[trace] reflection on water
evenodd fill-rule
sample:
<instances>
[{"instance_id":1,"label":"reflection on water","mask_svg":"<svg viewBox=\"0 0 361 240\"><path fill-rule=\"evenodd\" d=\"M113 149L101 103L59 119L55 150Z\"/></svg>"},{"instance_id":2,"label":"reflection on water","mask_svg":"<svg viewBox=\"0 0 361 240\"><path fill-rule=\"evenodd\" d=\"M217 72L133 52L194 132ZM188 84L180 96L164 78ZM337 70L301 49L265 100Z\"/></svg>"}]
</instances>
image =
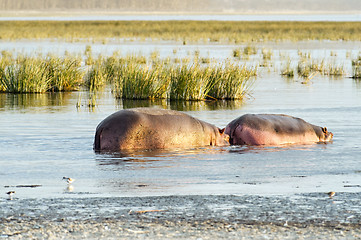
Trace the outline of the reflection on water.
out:
<instances>
[{"instance_id":1,"label":"reflection on water","mask_svg":"<svg viewBox=\"0 0 361 240\"><path fill-rule=\"evenodd\" d=\"M177 158L184 158L197 159L197 155L210 154L218 154L228 152L228 147L215 147L211 146L209 147L205 147L185 149L167 149L145 150L123 150L119 152L98 152L96 158L97 164L102 170L109 171L118 171L124 167L128 168L129 166L142 168L147 167L157 168L172 167L173 161L177 162Z\"/></svg>"},{"instance_id":2,"label":"reflection on water","mask_svg":"<svg viewBox=\"0 0 361 240\"><path fill-rule=\"evenodd\" d=\"M64 106L69 104L69 100L72 94L73 93L61 92L59 93L52 93L30 94L20 94L0 93L0 110L16 110L29 108L34 107L42 107L46 108L54 106Z\"/></svg>"},{"instance_id":3,"label":"reflection on water","mask_svg":"<svg viewBox=\"0 0 361 240\"><path fill-rule=\"evenodd\" d=\"M202 111L222 109L238 109L242 107L245 103L245 102L241 100L228 101L222 100L210 101L181 101L160 99L152 100L134 100L118 99L117 101L118 105L122 106L124 109L140 107L157 107L166 109L168 108L173 110L182 111Z\"/></svg>"},{"instance_id":4,"label":"reflection on water","mask_svg":"<svg viewBox=\"0 0 361 240\"><path fill-rule=\"evenodd\" d=\"M356 87L359 89L361 88L361 78L357 78L359 79L353 79L354 82Z\"/></svg>"}]
</instances>

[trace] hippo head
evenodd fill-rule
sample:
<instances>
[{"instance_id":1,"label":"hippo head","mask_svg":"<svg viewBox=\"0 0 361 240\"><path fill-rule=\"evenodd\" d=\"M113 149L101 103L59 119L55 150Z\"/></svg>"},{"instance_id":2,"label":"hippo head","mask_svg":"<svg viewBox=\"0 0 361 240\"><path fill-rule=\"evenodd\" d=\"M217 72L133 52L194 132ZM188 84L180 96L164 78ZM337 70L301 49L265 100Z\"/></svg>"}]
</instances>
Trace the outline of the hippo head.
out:
<instances>
[{"instance_id":1,"label":"hippo head","mask_svg":"<svg viewBox=\"0 0 361 240\"><path fill-rule=\"evenodd\" d=\"M333 137L333 133L328 131L326 127L322 127L321 129L323 133L320 137L320 141L324 142L331 141Z\"/></svg>"},{"instance_id":2,"label":"hippo head","mask_svg":"<svg viewBox=\"0 0 361 240\"><path fill-rule=\"evenodd\" d=\"M219 134L219 135L216 139L216 145L219 146L229 145L229 135L225 133L225 128L221 129L218 128Z\"/></svg>"}]
</instances>

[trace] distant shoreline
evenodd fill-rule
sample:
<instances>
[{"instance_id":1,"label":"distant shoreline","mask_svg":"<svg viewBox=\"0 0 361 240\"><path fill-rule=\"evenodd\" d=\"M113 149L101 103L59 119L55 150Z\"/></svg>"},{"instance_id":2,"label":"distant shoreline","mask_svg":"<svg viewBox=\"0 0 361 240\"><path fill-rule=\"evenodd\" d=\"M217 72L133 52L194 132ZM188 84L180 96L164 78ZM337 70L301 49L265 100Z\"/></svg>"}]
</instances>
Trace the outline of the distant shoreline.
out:
<instances>
[{"instance_id":1,"label":"distant shoreline","mask_svg":"<svg viewBox=\"0 0 361 240\"><path fill-rule=\"evenodd\" d=\"M350 12L346 13L342 12L312 12L308 11L300 12L285 11L283 12L139 12L117 11L80 11L72 10L70 11L0 11L0 21L249 21L265 21L300 22L361 22L361 12Z\"/></svg>"},{"instance_id":2,"label":"distant shoreline","mask_svg":"<svg viewBox=\"0 0 361 240\"><path fill-rule=\"evenodd\" d=\"M211 11L207 12L195 12L161 11L123 11L101 10L53 10L45 9L43 10L4 10L0 10L0 17L16 17L20 16L25 17L34 17L57 16L79 16L120 15L161 15L181 15L185 16L204 15L243 15L247 16L252 15L314 15L356 15L361 14L361 11L347 11L349 12L341 11L277 11L251 11L237 12L231 11L227 12L225 11L215 12Z\"/></svg>"}]
</instances>

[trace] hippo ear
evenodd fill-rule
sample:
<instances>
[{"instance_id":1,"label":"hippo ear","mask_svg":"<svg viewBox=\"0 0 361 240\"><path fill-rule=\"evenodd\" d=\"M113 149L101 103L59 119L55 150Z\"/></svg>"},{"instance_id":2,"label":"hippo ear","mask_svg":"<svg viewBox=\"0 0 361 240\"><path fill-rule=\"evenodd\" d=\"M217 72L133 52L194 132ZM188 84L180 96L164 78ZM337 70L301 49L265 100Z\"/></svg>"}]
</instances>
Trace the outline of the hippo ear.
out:
<instances>
[{"instance_id":1,"label":"hippo ear","mask_svg":"<svg viewBox=\"0 0 361 240\"><path fill-rule=\"evenodd\" d=\"M322 129L323 133L327 133L328 132L326 127L323 127Z\"/></svg>"},{"instance_id":2,"label":"hippo ear","mask_svg":"<svg viewBox=\"0 0 361 240\"><path fill-rule=\"evenodd\" d=\"M221 129L218 128L220 134L223 134L225 130L225 128Z\"/></svg>"}]
</instances>

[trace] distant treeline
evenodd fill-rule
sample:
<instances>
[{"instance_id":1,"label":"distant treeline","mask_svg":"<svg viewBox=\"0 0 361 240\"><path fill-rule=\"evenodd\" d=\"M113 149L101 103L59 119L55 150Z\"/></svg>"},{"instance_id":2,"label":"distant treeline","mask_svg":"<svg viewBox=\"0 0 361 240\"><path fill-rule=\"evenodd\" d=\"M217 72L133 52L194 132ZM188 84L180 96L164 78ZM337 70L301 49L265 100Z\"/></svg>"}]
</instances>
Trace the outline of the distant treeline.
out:
<instances>
[{"instance_id":1,"label":"distant treeline","mask_svg":"<svg viewBox=\"0 0 361 240\"><path fill-rule=\"evenodd\" d=\"M245 12L263 12L312 11L319 11L323 12L332 11L361 11L361 7L360 0L301 0L236 0L170 0L100 0L11 0L0 0L0 11L9 11L34 10L41 11L45 10L52 11L76 11L85 10L139 12L236 12L240 13Z\"/></svg>"}]
</instances>

